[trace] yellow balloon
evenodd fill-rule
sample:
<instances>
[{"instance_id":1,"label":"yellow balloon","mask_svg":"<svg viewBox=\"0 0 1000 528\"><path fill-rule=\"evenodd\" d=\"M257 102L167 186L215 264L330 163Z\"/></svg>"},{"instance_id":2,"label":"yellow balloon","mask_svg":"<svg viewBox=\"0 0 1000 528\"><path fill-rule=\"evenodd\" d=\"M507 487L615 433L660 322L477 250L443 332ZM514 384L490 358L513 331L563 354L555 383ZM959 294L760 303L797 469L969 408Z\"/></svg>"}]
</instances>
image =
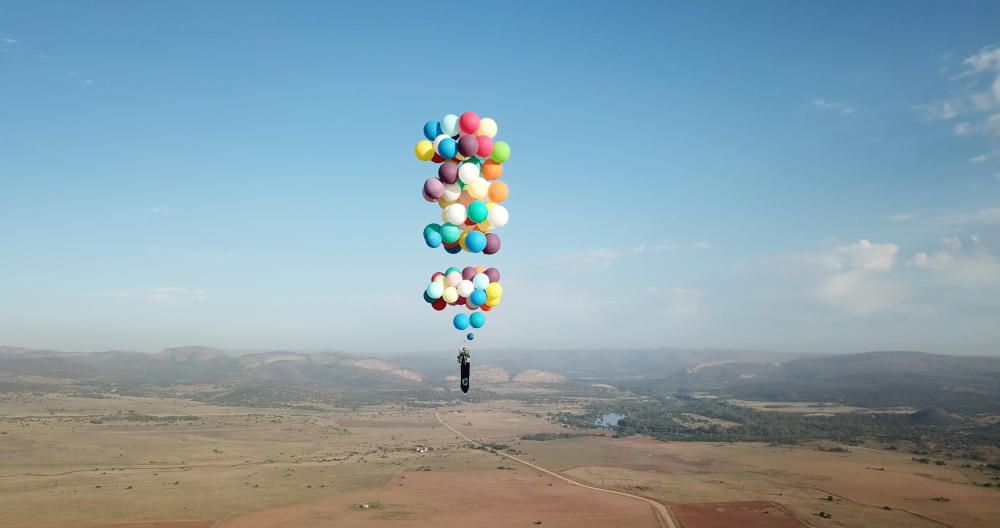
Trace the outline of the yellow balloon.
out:
<instances>
[{"instance_id":1,"label":"yellow balloon","mask_svg":"<svg viewBox=\"0 0 1000 528\"><path fill-rule=\"evenodd\" d=\"M452 202L448 201L443 198L439 198L437 201L438 204L441 209L445 209L446 208L454 202Z\"/></svg>"},{"instance_id":2,"label":"yellow balloon","mask_svg":"<svg viewBox=\"0 0 1000 528\"><path fill-rule=\"evenodd\" d=\"M451 304L455 302L458 299L459 295L456 287L449 286L444 289L442 297L446 303Z\"/></svg>"},{"instance_id":3,"label":"yellow balloon","mask_svg":"<svg viewBox=\"0 0 1000 528\"><path fill-rule=\"evenodd\" d=\"M499 300L502 296L502 286L498 283L491 283L486 287L486 292L488 301L492 299Z\"/></svg>"},{"instance_id":4,"label":"yellow balloon","mask_svg":"<svg viewBox=\"0 0 1000 528\"><path fill-rule=\"evenodd\" d=\"M493 299L488 299L486 303L487 306L492 307L490 308L495 307L500 304L501 300L500 298L495 298Z\"/></svg>"},{"instance_id":5,"label":"yellow balloon","mask_svg":"<svg viewBox=\"0 0 1000 528\"><path fill-rule=\"evenodd\" d=\"M482 178L478 178L465 188L473 199L479 200L487 196L490 185L489 181Z\"/></svg>"},{"instance_id":6,"label":"yellow balloon","mask_svg":"<svg viewBox=\"0 0 1000 528\"><path fill-rule=\"evenodd\" d=\"M488 220L484 220L484 221L478 224L479 229L485 233L486 232L490 231L493 227L489 224Z\"/></svg>"},{"instance_id":7,"label":"yellow balloon","mask_svg":"<svg viewBox=\"0 0 1000 528\"><path fill-rule=\"evenodd\" d=\"M434 147L431 141L425 139L417 142L417 143L414 149L415 156L422 161L428 161L432 159L434 155Z\"/></svg>"},{"instance_id":8,"label":"yellow balloon","mask_svg":"<svg viewBox=\"0 0 1000 528\"><path fill-rule=\"evenodd\" d=\"M458 242L460 246L463 250L467 250L465 242L467 237L468 232L462 232L459 237Z\"/></svg>"},{"instance_id":9,"label":"yellow balloon","mask_svg":"<svg viewBox=\"0 0 1000 528\"><path fill-rule=\"evenodd\" d=\"M497 130L497 123L491 118L482 118L480 121L480 125L478 130L477 135L483 135L492 138L496 136Z\"/></svg>"}]
</instances>

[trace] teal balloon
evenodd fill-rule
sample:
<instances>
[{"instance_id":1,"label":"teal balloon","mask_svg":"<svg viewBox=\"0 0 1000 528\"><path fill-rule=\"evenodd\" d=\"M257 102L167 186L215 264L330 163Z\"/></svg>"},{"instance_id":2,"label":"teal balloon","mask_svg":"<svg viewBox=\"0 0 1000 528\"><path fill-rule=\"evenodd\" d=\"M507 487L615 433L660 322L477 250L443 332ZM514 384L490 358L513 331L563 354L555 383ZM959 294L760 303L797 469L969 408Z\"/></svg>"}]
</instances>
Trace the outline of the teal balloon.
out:
<instances>
[{"instance_id":1,"label":"teal balloon","mask_svg":"<svg viewBox=\"0 0 1000 528\"><path fill-rule=\"evenodd\" d=\"M485 322L485 315L481 312L473 312L469 317L469 323L471 327L476 328L480 328L484 326Z\"/></svg>"},{"instance_id":2,"label":"teal balloon","mask_svg":"<svg viewBox=\"0 0 1000 528\"><path fill-rule=\"evenodd\" d=\"M477 200L470 203L467 208L467 217L476 223L481 223L487 219L488 211L487 205L481 201Z\"/></svg>"},{"instance_id":3,"label":"teal balloon","mask_svg":"<svg viewBox=\"0 0 1000 528\"><path fill-rule=\"evenodd\" d=\"M487 242L485 234L478 231L471 231L466 235L465 242L465 246L471 253L481 253L485 247Z\"/></svg>"},{"instance_id":4,"label":"teal balloon","mask_svg":"<svg viewBox=\"0 0 1000 528\"><path fill-rule=\"evenodd\" d=\"M453 323L454 327L459 330L463 330L467 329L470 325L470 319L469 315L463 313L459 313L454 316Z\"/></svg>"},{"instance_id":5,"label":"teal balloon","mask_svg":"<svg viewBox=\"0 0 1000 528\"><path fill-rule=\"evenodd\" d=\"M440 234L442 225L436 224L437 223L433 223L426 226L423 231L425 238L429 232L435 232Z\"/></svg>"},{"instance_id":6,"label":"teal balloon","mask_svg":"<svg viewBox=\"0 0 1000 528\"><path fill-rule=\"evenodd\" d=\"M456 272L461 273L460 269L456 267L450 267L445 270L444 275L446 276L452 272Z\"/></svg>"},{"instance_id":7,"label":"teal balloon","mask_svg":"<svg viewBox=\"0 0 1000 528\"><path fill-rule=\"evenodd\" d=\"M442 241L447 244L453 244L458 241L462 231L456 224L446 223L441 226L441 233Z\"/></svg>"},{"instance_id":8,"label":"teal balloon","mask_svg":"<svg viewBox=\"0 0 1000 528\"><path fill-rule=\"evenodd\" d=\"M485 289L475 289L469 297L469 299L474 305L479 306L484 304L487 300L487 295Z\"/></svg>"}]
</instances>

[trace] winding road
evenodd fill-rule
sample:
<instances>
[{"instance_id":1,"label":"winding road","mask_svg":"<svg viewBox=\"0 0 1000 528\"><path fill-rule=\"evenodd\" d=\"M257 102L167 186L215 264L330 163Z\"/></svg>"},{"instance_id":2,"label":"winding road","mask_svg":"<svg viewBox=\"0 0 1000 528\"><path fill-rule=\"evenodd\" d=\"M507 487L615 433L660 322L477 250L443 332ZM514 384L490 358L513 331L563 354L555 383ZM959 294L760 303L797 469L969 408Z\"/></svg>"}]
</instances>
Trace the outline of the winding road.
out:
<instances>
[{"instance_id":1,"label":"winding road","mask_svg":"<svg viewBox=\"0 0 1000 528\"><path fill-rule=\"evenodd\" d=\"M651 507L654 515L661 528L678 528L666 506L654 500L641 496L613 490L606 489L584 484L558 473L549 470L527 461L478 443L474 441L444 421L438 413L434 413L437 420L445 427L467 442L478 448L490 451L570 484L592 490L626 497L644 502Z\"/></svg>"}]
</instances>

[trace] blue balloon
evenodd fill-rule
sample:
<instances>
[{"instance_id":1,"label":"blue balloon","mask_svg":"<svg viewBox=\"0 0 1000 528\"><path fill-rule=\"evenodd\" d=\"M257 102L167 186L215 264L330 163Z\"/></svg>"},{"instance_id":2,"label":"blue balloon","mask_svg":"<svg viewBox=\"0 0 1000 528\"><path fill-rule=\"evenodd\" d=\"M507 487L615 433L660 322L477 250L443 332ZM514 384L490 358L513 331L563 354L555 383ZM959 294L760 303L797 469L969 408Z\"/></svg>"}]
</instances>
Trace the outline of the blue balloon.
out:
<instances>
[{"instance_id":1,"label":"blue balloon","mask_svg":"<svg viewBox=\"0 0 1000 528\"><path fill-rule=\"evenodd\" d=\"M469 317L469 324L474 328L481 328L485 323L485 315L481 312L473 312Z\"/></svg>"},{"instance_id":2,"label":"blue balloon","mask_svg":"<svg viewBox=\"0 0 1000 528\"><path fill-rule=\"evenodd\" d=\"M485 249L487 241L485 234L479 231L471 231L466 235L465 242L465 246L470 252L479 253Z\"/></svg>"},{"instance_id":3,"label":"blue balloon","mask_svg":"<svg viewBox=\"0 0 1000 528\"><path fill-rule=\"evenodd\" d=\"M456 329L460 330L464 330L468 328L470 324L470 318L467 314L459 313L454 316L453 323Z\"/></svg>"},{"instance_id":4,"label":"blue balloon","mask_svg":"<svg viewBox=\"0 0 1000 528\"><path fill-rule=\"evenodd\" d=\"M456 245L453 247L449 247L445 246L445 249L447 253L452 254L456 254L461 253L462 249L460 245Z\"/></svg>"},{"instance_id":5,"label":"blue balloon","mask_svg":"<svg viewBox=\"0 0 1000 528\"><path fill-rule=\"evenodd\" d=\"M472 332L468 333L466 337L468 341L470 341L474 340L475 336Z\"/></svg>"},{"instance_id":6,"label":"blue balloon","mask_svg":"<svg viewBox=\"0 0 1000 528\"><path fill-rule=\"evenodd\" d=\"M486 303L487 299L487 295L484 289L476 289L470 294L469 299L474 305L478 306Z\"/></svg>"},{"instance_id":7,"label":"blue balloon","mask_svg":"<svg viewBox=\"0 0 1000 528\"><path fill-rule=\"evenodd\" d=\"M438 135L442 134L441 127L441 123L436 120L432 120L427 122L424 126L423 131L424 135L428 140L433 141Z\"/></svg>"},{"instance_id":8,"label":"blue balloon","mask_svg":"<svg viewBox=\"0 0 1000 528\"><path fill-rule=\"evenodd\" d=\"M445 159L453 159L457 152L457 142L449 137L441 140L438 145L438 154Z\"/></svg>"},{"instance_id":9,"label":"blue balloon","mask_svg":"<svg viewBox=\"0 0 1000 528\"><path fill-rule=\"evenodd\" d=\"M424 237L426 245L431 248L436 248L442 245L442 237L439 232L431 231L424 231Z\"/></svg>"}]
</instances>

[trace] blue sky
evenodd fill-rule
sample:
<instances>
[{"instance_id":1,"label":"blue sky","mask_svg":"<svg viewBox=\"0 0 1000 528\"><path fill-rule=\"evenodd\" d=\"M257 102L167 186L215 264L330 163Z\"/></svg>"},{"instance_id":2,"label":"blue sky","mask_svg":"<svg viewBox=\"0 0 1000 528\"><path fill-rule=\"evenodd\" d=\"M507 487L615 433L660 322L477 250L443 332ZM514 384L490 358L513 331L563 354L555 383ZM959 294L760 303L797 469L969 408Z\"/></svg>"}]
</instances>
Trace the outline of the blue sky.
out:
<instances>
[{"instance_id":1,"label":"blue sky","mask_svg":"<svg viewBox=\"0 0 1000 528\"><path fill-rule=\"evenodd\" d=\"M517 3L463 7L405 3L342 6L324 2L266 3L0 2L0 344L75 349L139 349L198 343L233 349L287 348L387 352L449 348L457 341L447 317L426 307L419 295L433 271L455 264L488 264L502 269L506 297L479 335L483 347L728 347L843 352L898 348L954 353L996 353L1000 337L1000 69L1000 4L986 2L773 3ZM420 185L434 170L411 155L425 120L470 110L496 119L514 154L505 169L511 217L499 255L454 257L425 248L419 232L438 212L420 198Z\"/></svg>"}]
</instances>

